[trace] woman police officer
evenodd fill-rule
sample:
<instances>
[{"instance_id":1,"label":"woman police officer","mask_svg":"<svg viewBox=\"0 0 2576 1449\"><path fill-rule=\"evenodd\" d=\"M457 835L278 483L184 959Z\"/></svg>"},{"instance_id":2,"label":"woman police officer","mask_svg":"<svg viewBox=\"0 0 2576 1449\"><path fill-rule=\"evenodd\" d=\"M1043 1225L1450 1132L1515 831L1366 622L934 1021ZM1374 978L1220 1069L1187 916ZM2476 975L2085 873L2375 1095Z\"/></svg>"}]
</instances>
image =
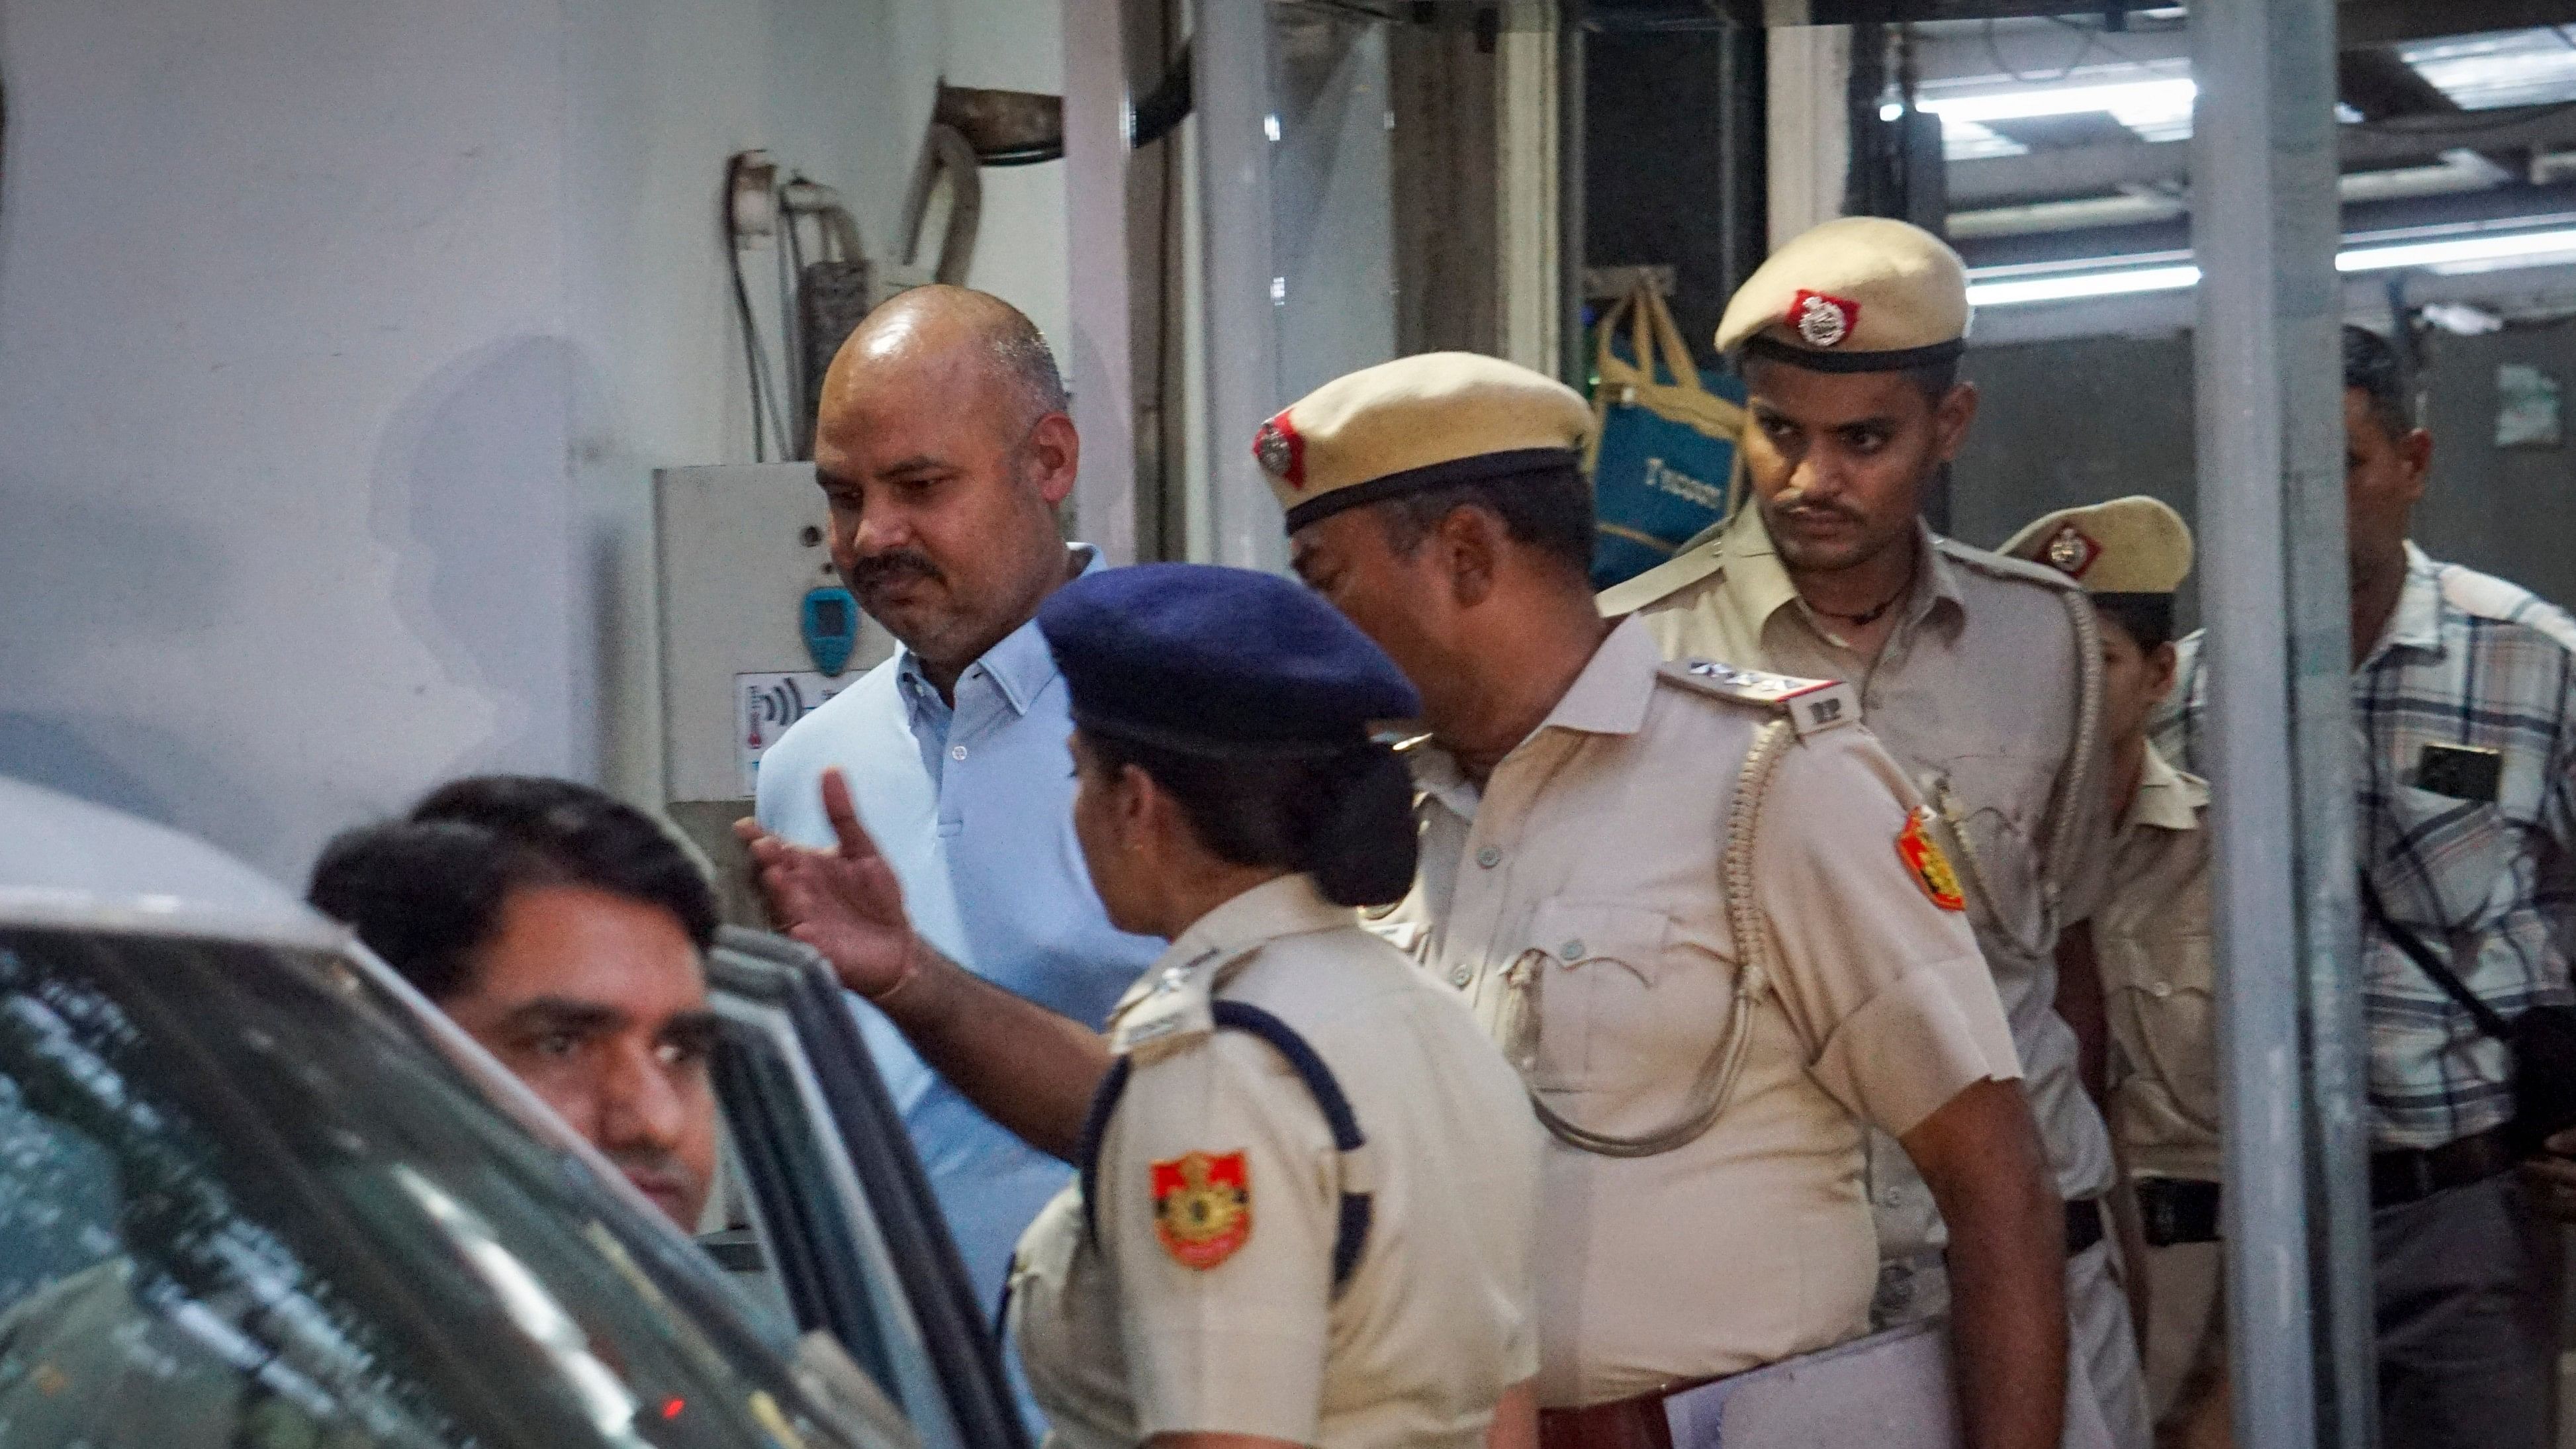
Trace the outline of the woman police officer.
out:
<instances>
[{"instance_id":1,"label":"woman police officer","mask_svg":"<svg viewBox=\"0 0 2576 1449\"><path fill-rule=\"evenodd\" d=\"M1037 1145L1075 1158L1079 1176L1023 1236L1012 1273L1009 1323L1055 1442L1077 1449L1136 1444L1515 1445L1534 1439L1531 1247L1540 1143L1518 1079L1457 1000L1358 924L1352 908L1396 901L1412 883L1415 841L1406 773L1369 723L1414 715L1418 697L1382 653L1314 594L1275 576L1200 565L1149 565L1088 575L1052 595L1037 617L1070 692L1077 780L1073 830L1111 922L1173 943L1112 1013L1106 1043L966 975L919 945L854 819L834 854L753 839L771 901L792 933L823 950L970 1097ZM826 779L826 800L846 820L846 797Z\"/></svg>"}]
</instances>

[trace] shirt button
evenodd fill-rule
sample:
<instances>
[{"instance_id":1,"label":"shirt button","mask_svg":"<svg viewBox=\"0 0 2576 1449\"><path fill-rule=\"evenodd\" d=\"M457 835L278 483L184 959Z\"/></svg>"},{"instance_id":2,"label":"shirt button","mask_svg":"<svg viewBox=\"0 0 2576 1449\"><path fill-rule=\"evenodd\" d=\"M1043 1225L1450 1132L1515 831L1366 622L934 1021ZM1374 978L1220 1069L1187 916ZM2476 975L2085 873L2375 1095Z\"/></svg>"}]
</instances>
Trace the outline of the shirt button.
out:
<instances>
[{"instance_id":1,"label":"shirt button","mask_svg":"<svg viewBox=\"0 0 2576 1449\"><path fill-rule=\"evenodd\" d=\"M2151 995L2159 999L2169 998L2173 992L2173 988L2169 982L2161 981L2155 981L2149 988Z\"/></svg>"},{"instance_id":2,"label":"shirt button","mask_svg":"<svg viewBox=\"0 0 2576 1449\"><path fill-rule=\"evenodd\" d=\"M1461 988L1467 987L1472 979L1472 970L1464 964L1456 967L1450 972L1449 979L1454 986Z\"/></svg>"},{"instance_id":3,"label":"shirt button","mask_svg":"<svg viewBox=\"0 0 2576 1449\"><path fill-rule=\"evenodd\" d=\"M1891 1208L1899 1207L1903 1204L1905 1195L1901 1188L1891 1186L1881 1190L1879 1200L1882 1205Z\"/></svg>"},{"instance_id":4,"label":"shirt button","mask_svg":"<svg viewBox=\"0 0 2576 1449\"><path fill-rule=\"evenodd\" d=\"M968 756L968 748L960 744L952 746L949 752L950 758L955 761L965 761Z\"/></svg>"},{"instance_id":5,"label":"shirt button","mask_svg":"<svg viewBox=\"0 0 2576 1449\"><path fill-rule=\"evenodd\" d=\"M1483 868L1491 869L1498 865L1502 857L1502 853L1498 847L1489 845L1478 850L1476 857L1477 864Z\"/></svg>"},{"instance_id":6,"label":"shirt button","mask_svg":"<svg viewBox=\"0 0 2576 1449\"><path fill-rule=\"evenodd\" d=\"M1580 938L1569 940L1562 945L1559 952L1560 959L1569 962L1579 961L1585 957L1585 944Z\"/></svg>"}]
</instances>

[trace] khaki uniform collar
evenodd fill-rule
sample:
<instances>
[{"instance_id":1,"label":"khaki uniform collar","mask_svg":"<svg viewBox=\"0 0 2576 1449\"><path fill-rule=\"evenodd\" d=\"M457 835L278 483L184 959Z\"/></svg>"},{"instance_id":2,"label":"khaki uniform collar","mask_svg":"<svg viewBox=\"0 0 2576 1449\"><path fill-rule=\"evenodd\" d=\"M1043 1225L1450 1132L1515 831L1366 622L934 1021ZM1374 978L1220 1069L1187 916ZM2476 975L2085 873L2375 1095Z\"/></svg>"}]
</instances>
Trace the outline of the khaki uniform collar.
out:
<instances>
[{"instance_id":1,"label":"khaki uniform collar","mask_svg":"<svg viewBox=\"0 0 2576 1449\"><path fill-rule=\"evenodd\" d=\"M2172 766L2150 742L2146 748L2140 783L2123 828L2140 826L2178 832L2199 829L2201 811L2210 801L2207 783Z\"/></svg>"},{"instance_id":2,"label":"khaki uniform collar","mask_svg":"<svg viewBox=\"0 0 2576 1449\"><path fill-rule=\"evenodd\" d=\"M1601 735L1630 735L1642 730L1663 661L1651 633L1636 615L1623 617L1605 637L1583 670L1530 738L1534 740L1552 728ZM1474 819L1483 791L1433 737L1426 735L1399 748L1418 791L1438 801L1461 819Z\"/></svg>"},{"instance_id":3,"label":"khaki uniform collar","mask_svg":"<svg viewBox=\"0 0 2576 1449\"><path fill-rule=\"evenodd\" d=\"M1662 662L1660 652L1645 624L1632 614L1613 627L1570 687L1542 722L1539 730L1558 728L1593 734L1624 735L1637 733L1643 726Z\"/></svg>"},{"instance_id":4,"label":"khaki uniform collar","mask_svg":"<svg viewBox=\"0 0 2576 1449\"><path fill-rule=\"evenodd\" d=\"M1799 603L1799 595L1778 556L1758 507L1748 501L1738 512L1719 542L1724 582L1763 629L1780 609ZM1918 519L1916 531L1917 566L1906 617L1919 625L1938 608L1952 621L1965 619L1965 599L1954 568L1937 546L1937 537ZM1810 622L1821 627L1826 622L1823 615L1810 615Z\"/></svg>"},{"instance_id":5,"label":"khaki uniform collar","mask_svg":"<svg viewBox=\"0 0 2576 1449\"><path fill-rule=\"evenodd\" d=\"M1324 899L1308 874L1292 873L1247 890L1211 910L1183 932L1121 999L1117 1010L1124 1011L1168 976L1186 979L1212 972L1275 939L1350 926L1356 920L1354 912ZM1214 982L1201 982L1210 990Z\"/></svg>"}]
</instances>

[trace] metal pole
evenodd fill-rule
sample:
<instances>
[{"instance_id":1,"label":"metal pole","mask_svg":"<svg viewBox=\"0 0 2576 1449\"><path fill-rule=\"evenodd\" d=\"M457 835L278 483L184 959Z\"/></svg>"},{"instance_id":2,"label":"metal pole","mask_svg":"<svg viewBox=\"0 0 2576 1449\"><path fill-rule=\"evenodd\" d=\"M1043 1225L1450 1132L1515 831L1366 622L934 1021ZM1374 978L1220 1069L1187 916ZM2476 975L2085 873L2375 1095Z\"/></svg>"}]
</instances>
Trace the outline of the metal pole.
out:
<instances>
[{"instance_id":1,"label":"metal pole","mask_svg":"<svg viewBox=\"0 0 2576 1449\"><path fill-rule=\"evenodd\" d=\"M1063 7L1066 198L1071 305L1067 335L1059 340L1082 446L1072 514L1076 534L1096 544L1112 564L1134 563L1139 554L1135 386L1133 358L1127 189L1129 103L1121 0L1067 0Z\"/></svg>"},{"instance_id":2,"label":"metal pole","mask_svg":"<svg viewBox=\"0 0 2576 1449\"><path fill-rule=\"evenodd\" d=\"M1263 420L1294 399L1283 397L1279 338L1284 282L1274 265L1270 158L1273 87L1269 64L1268 5L1260 0L1215 0L1198 6L1193 58L1204 254L1210 540L1215 563L1276 570L1285 566L1286 548L1278 507L1250 452L1251 440Z\"/></svg>"},{"instance_id":3,"label":"metal pole","mask_svg":"<svg viewBox=\"0 0 2576 1449\"><path fill-rule=\"evenodd\" d=\"M1556 6L1558 127L1557 155L1560 294L1559 361L1561 380L1583 391L1592 359L1585 335L1587 224L1585 195L1587 167L1585 8L1583 0L1563 0Z\"/></svg>"},{"instance_id":4,"label":"metal pole","mask_svg":"<svg viewBox=\"0 0 2576 1449\"><path fill-rule=\"evenodd\" d=\"M2210 693L2206 750L2214 785L2214 902L2221 968L2220 1046L2228 1179L2224 1198L2236 1440L2244 1449L2367 1449L2373 1434L2371 1275L2352 849L2350 666L2340 432L2333 0L2212 0L2192 11L2193 68L2201 90L2193 148L2194 243L2202 271L2196 332L2201 571Z\"/></svg>"}]
</instances>

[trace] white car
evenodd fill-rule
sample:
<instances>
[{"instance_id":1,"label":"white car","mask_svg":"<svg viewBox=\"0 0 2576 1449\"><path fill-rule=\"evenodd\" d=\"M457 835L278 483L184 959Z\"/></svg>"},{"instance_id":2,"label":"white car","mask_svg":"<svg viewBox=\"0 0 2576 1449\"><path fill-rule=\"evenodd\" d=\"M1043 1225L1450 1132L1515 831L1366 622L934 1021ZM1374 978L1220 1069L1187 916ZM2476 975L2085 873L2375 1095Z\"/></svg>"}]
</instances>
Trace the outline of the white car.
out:
<instances>
[{"instance_id":1,"label":"white car","mask_svg":"<svg viewBox=\"0 0 2576 1449\"><path fill-rule=\"evenodd\" d=\"M348 936L261 875L194 840L60 795L0 778L0 1444L12 1449L564 1449L645 1445L676 1449L1026 1449L989 1334L846 1008L817 961L777 939L730 932L708 968L727 1034L714 1068L752 1232L706 1247L683 1237L501 1068Z\"/></svg>"}]
</instances>

